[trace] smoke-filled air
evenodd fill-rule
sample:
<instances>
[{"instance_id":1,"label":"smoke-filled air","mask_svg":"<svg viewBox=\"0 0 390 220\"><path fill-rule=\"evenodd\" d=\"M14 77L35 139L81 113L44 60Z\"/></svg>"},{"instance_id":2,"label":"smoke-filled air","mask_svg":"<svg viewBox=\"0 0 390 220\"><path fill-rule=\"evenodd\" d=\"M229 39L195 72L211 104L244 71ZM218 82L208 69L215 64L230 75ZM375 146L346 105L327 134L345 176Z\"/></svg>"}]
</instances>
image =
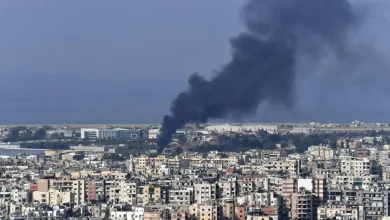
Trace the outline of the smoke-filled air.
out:
<instances>
[{"instance_id":1,"label":"smoke-filled air","mask_svg":"<svg viewBox=\"0 0 390 220\"><path fill-rule=\"evenodd\" d=\"M168 145L174 133L188 123L204 123L211 119L222 119L232 116L249 115L255 113L260 104L267 103L272 106L281 106L287 109L293 108L294 102L295 81L298 76L297 67L297 56L307 56L312 60L319 59L322 53L331 51L341 57L347 56L344 47L347 41L348 34L360 23L350 3L346 0L285 0L281 1L269 0L251 0L245 5L240 14L246 26L246 31L230 39L232 54L231 61L225 65L210 79L206 79L198 74L193 74L189 77L187 89L179 94L173 101L170 110L170 114L165 116L162 123L161 133L158 142L159 152Z\"/></svg>"}]
</instances>

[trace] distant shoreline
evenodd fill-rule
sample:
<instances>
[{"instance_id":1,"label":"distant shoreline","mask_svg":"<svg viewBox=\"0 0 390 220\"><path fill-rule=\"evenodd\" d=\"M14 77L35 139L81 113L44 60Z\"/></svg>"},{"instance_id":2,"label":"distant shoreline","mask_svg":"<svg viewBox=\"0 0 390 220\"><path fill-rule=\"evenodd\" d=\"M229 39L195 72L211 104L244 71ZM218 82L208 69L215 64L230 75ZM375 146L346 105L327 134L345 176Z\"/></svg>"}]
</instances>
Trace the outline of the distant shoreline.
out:
<instances>
[{"instance_id":1,"label":"distant shoreline","mask_svg":"<svg viewBox=\"0 0 390 220\"><path fill-rule=\"evenodd\" d=\"M10 148L4 147L0 147L0 151L1 149L10 150L30 150L32 151L37 150L35 151L39 150L39 151L54 150L52 149L42 149L28 148L18 148L8 147Z\"/></svg>"}]
</instances>

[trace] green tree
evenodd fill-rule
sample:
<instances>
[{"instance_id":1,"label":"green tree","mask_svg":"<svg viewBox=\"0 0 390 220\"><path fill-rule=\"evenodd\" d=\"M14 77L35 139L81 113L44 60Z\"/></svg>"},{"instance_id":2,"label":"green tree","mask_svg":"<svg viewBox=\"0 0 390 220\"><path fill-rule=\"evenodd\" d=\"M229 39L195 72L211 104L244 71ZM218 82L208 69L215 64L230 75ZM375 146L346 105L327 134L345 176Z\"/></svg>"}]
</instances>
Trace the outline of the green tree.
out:
<instances>
[{"instance_id":1,"label":"green tree","mask_svg":"<svg viewBox=\"0 0 390 220\"><path fill-rule=\"evenodd\" d=\"M36 131L35 132L33 136L33 139L36 140L40 140L45 139L46 135L46 130L43 128L41 128Z\"/></svg>"}]
</instances>

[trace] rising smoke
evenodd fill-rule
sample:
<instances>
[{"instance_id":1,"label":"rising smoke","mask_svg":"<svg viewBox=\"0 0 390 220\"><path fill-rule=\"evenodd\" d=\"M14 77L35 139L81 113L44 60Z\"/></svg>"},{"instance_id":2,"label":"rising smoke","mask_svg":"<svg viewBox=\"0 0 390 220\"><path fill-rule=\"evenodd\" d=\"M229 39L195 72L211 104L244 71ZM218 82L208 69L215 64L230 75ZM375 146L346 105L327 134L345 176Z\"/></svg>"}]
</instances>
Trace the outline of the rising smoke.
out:
<instances>
[{"instance_id":1,"label":"rising smoke","mask_svg":"<svg viewBox=\"0 0 390 220\"><path fill-rule=\"evenodd\" d=\"M188 82L188 88L182 92L174 99L170 109L171 114L164 117L158 144L160 151L167 146L176 130L188 123L204 123L211 119L225 118L234 115L246 115L255 113L259 105L265 102L275 106L283 106L287 108L292 108L294 104L295 81L297 77L297 57L302 55L314 60L321 57L324 52L330 50L341 57L346 56L344 48L348 35L358 22L357 18L348 0L250 0L244 7L241 14L248 30L230 40L232 51L232 59L214 76L208 80L197 74L190 75Z\"/></svg>"}]
</instances>

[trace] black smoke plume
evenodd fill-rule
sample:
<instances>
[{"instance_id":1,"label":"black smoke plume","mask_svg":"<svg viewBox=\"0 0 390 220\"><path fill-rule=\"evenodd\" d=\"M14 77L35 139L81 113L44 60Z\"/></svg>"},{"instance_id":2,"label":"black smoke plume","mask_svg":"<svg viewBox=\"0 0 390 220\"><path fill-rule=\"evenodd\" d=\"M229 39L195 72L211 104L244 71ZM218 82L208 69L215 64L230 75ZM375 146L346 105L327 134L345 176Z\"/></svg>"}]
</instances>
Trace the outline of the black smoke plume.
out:
<instances>
[{"instance_id":1,"label":"black smoke plume","mask_svg":"<svg viewBox=\"0 0 390 220\"><path fill-rule=\"evenodd\" d=\"M319 57L324 50L333 50L337 53L342 53L349 32L354 26L357 20L354 12L347 0L250 0L245 6L242 12L242 16L248 30L230 40L232 51L232 59L214 76L208 80L197 74L190 75L188 82L188 88L182 92L174 99L170 110L172 114L164 116L160 136L158 140L158 146L160 151L169 144L174 133L188 123L204 123L211 119L225 118L234 115L243 115L255 113L259 104L266 102L272 105L281 105L287 108L293 106L295 80L297 75L295 71L297 56L302 54L312 58Z\"/></svg>"}]
</instances>

